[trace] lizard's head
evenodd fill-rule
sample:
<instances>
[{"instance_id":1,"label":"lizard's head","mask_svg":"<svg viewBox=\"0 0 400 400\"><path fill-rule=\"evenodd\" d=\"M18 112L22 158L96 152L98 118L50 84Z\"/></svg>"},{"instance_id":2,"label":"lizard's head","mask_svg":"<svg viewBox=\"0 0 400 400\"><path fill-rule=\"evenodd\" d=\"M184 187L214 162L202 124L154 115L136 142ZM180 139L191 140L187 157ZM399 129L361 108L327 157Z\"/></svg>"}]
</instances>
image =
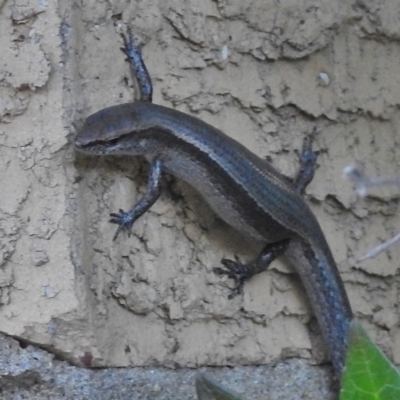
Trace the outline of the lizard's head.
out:
<instances>
[{"instance_id":1,"label":"lizard's head","mask_svg":"<svg viewBox=\"0 0 400 400\"><path fill-rule=\"evenodd\" d=\"M118 154L129 154L134 155L146 153L146 141L140 133L147 131L150 127L140 110L140 102L136 103L128 103L109 107L101 110L91 115L87 118L75 139L74 144L77 150L86 153L99 155Z\"/></svg>"}]
</instances>

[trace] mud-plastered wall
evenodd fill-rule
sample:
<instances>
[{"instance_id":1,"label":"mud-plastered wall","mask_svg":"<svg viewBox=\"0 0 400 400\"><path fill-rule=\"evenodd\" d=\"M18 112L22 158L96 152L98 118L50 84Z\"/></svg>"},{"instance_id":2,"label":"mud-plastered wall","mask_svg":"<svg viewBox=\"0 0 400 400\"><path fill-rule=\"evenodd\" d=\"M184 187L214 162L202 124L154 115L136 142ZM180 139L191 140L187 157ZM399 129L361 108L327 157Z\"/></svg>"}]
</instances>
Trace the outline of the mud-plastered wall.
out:
<instances>
[{"instance_id":1,"label":"mud-plastered wall","mask_svg":"<svg viewBox=\"0 0 400 400\"><path fill-rule=\"evenodd\" d=\"M318 363L328 360L299 277L281 260L245 284L243 295L228 299L232 282L213 273L222 258L250 260L263 246L248 241L217 218L191 185L166 176L162 197L134 226L132 237L122 234L113 242L115 227L108 222L110 213L130 208L145 192L149 169L144 159L125 157L90 157L76 154L69 141L85 117L104 107L134 101L134 81L122 51L121 33L131 26L154 83L154 102L196 116L226 132L292 179L299 165L295 150L300 150L304 136L317 131L315 147L319 150L318 170L305 195L322 226L346 287L355 315L392 360L400 364L398 246L363 264L356 260L377 244L400 231L398 188L378 188L367 199L358 199L350 183L341 176L346 165L359 164L369 176L398 176L399 162L400 45L399 4L395 1L355 1L344 5L341 1L302 2L181 0L44 2L8 0L0 2L0 331L45 348L76 364L88 366L183 366L265 364L289 357L302 357Z\"/></svg>"}]
</instances>

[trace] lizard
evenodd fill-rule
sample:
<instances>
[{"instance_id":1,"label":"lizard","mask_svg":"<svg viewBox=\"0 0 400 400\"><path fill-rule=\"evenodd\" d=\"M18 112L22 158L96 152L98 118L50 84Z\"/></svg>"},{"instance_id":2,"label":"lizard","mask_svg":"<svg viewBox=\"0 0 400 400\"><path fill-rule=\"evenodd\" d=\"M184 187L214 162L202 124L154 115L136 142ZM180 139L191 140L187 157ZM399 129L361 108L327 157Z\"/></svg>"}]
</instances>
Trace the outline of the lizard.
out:
<instances>
[{"instance_id":1,"label":"lizard","mask_svg":"<svg viewBox=\"0 0 400 400\"><path fill-rule=\"evenodd\" d=\"M139 89L140 99L134 102L110 106L89 116L74 140L75 148L81 152L96 155L121 155L144 156L152 166L145 195L127 212L112 213L110 221L118 225L114 241L123 229L130 234L134 222L150 208L160 196L163 173L169 173L187 182L197 190L220 218L248 238L266 244L258 257L246 264L236 260L222 260L224 268L215 268L216 273L227 275L236 281L236 286L231 296L238 294L246 280L266 269L275 258L283 254L293 266L304 286L320 328L333 365L336 376L340 378L344 365L347 346L347 333L352 316L352 311L342 280L328 244L316 218L302 196L306 186L312 178L316 158L311 150L311 138L303 147L303 171L293 183L288 180L263 159L254 154L241 144L218 129L195 117L173 109L152 103L152 85L150 76L142 58L140 49L135 45L131 29L127 37L122 35L124 42L123 50L130 61Z\"/></svg>"}]
</instances>

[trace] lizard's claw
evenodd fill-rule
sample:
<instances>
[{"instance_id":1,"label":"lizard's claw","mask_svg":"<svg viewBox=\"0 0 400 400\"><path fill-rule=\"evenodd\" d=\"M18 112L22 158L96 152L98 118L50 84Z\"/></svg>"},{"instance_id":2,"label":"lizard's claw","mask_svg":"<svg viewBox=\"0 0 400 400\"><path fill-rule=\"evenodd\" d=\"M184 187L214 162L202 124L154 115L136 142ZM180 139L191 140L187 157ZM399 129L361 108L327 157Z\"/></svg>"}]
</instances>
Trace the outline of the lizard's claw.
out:
<instances>
[{"instance_id":1,"label":"lizard's claw","mask_svg":"<svg viewBox=\"0 0 400 400\"><path fill-rule=\"evenodd\" d=\"M109 222L119 225L116 232L113 237L113 241L115 241L121 231L123 230L127 231L128 235L129 236L130 236L132 232L132 228L134 221L134 217L133 219L132 213L126 212L125 212L121 209L119 209L119 213L111 213Z\"/></svg>"},{"instance_id":2,"label":"lizard's claw","mask_svg":"<svg viewBox=\"0 0 400 400\"><path fill-rule=\"evenodd\" d=\"M235 261L227 259L222 259L221 262L225 268L220 268L218 267L214 268L214 272L219 275L225 275L234 280L235 282L235 286L232 291L228 297L230 299L242 293L243 286L246 280L249 278L247 265L241 262L237 255L235 255Z\"/></svg>"}]
</instances>

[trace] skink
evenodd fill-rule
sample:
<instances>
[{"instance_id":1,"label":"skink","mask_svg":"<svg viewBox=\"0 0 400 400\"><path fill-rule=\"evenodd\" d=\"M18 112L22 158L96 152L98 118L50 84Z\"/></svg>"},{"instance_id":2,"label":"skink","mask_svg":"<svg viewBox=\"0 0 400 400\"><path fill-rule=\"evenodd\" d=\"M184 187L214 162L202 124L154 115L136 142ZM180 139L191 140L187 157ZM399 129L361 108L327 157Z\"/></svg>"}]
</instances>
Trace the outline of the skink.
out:
<instances>
[{"instance_id":1,"label":"skink","mask_svg":"<svg viewBox=\"0 0 400 400\"><path fill-rule=\"evenodd\" d=\"M89 116L75 140L75 147L82 152L99 155L143 155L151 164L151 172L146 194L130 211L113 214L111 221L120 225L116 235L123 229L130 231L135 220L151 207L159 196L162 173L167 172L187 182L198 190L214 211L231 226L249 238L267 244L278 243L274 257L283 252L300 276L317 319L337 376L340 377L344 364L347 342L347 332L352 312L343 284L329 247L318 222L297 189L271 166L239 143L219 130L195 117L163 106L152 104L147 94L145 100L109 107ZM259 270L264 256L276 248L268 245L253 267ZM132 53L133 44L132 40L125 42L126 51L135 69ZM231 262L231 271L238 263Z\"/></svg>"}]
</instances>

